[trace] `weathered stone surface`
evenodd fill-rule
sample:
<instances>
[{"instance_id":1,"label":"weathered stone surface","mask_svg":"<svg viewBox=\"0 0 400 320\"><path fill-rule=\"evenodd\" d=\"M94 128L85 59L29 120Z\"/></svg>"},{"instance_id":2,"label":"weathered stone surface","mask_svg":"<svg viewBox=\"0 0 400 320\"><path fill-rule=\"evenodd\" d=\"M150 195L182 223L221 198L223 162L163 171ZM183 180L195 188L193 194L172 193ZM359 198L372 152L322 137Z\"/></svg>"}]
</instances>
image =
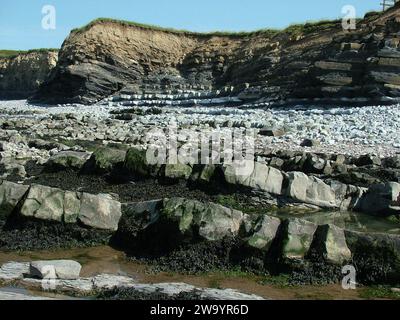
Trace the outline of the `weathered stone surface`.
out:
<instances>
[{"instance_id":1,"label":"weathered stone surface","mask_svg":"<svg viewBox=\"0 0 400 320\"><path fill-rule=\"evenodd\" d=\"M263 215L260 219L255 226L253 230L253 234L251 235L247 241L248 245L257 249L263 250L264 251L268 251L271 245L277 234L278 229L281 223L280 219L266 215Z\"/></svg>"},{"instance_id":2,"label":"weathered stone surface","mask_svg":"<svg viewBox=\"0 0 400 320\"><path fill-rule=\"evenodd\" d=\"M230 289L222 289L200 288L184 283L165 283L145 284L137 283L134 279L129 277L104 274L99 275L91 278L82 278L75 280L64 280L56 279L53 284L55 288L51 290L57 290L58 292L83 294L92 293L94 289L98 292L115 288L123 288L130 289L134 292L146 294L164 294L172 298L178 294L185 293L195 292L199 295L201 299L212 300L265 300L261 297L256 295L242 293L236 290ZM41 288L41 281L39 280L26 278L22 282L27 285Z\"/></svg>"},{"instance_id":3,"label":"weathered stone surface","mask_svg":"<svg viewBox=\"0 0 400 320\"><path fill-rule=\"evenodd\" d=\"M372 185L365 194L361 200L360 205L356 208L364 212L377 215L391 215L400 213L400 183L390 182L389 183Z\"/></svg>"},{"instance_id":4,"label":"weathered stone surface","mask_svg":"<svg viewBox=\"0 0 400 320\"><path fill-rule=\"evenodd\" d=\"M309 153L306 157L302 167L302 171L307 174L311 173L315 173L319 174L323 173L326 167L328 162L324 159L315 155Z\"/></svg>"},{"instance_id":5,"label":"weathered stone surface","mask_svg":"<svg viewBox=\"0 0 400 320\"><path fill-rule=\"evenodd\" d=\"M79 216L79 221L81 221L84 225L99 229L111 230L116 231L118 227L118 223L121 216L121 205L119 202L112 199L107 195L94 195L83 193L81 197L81 204Z\"/></svg>"},{"instance_id":6,"label":"weathered stone surface","mask_svg":"<svg viewBox=\"0 0 400 320\"><path fill-rule=\"evenodd\" d=\"M313 240L314 234L317 229L317 225L313 223L309 222L305 220L301 220L296 218L297 219L288 219L284 221L281 238L282 251L281 253L283 258L294 259L303 259L307 254L309 250Z\"/></svg>"},{"instance_id":7,"label":"weathered stone surface","mask_svg":"<svg viewBox=\"0 0 400 320\"><path fill-rule=\"evenodd\" d=\"M239 101L253 101L260 98L279 103L293 99L320 99L342 102L342 98L357 99L380 99L386 96L397 97L396 91L386 85L400 85L400 78L393 68L397 68L395 63L386 61L379 65L379 58L400 58L395 40L398 28L394 21L400 8L396 7L394 11L373 17L366 17L360 21L360 29L344 34L339 21L332 21L299 27L293 35L293 27L279 31L273 36L269 33L256 33L229 37L219 34L205 35L173 32L149 27L144 28L115 21L96 20L85 27L71 33L62 49L59 63L33 100L60 103L78 102L88 104L99 101L117 92L130 94L154 91L154 97L165 89L205 88L234 93ZM198 99L190 99L189 105L198 104ZM73 81L77 86L67 85ZM275 123L265 125L274 127ZM386 32L377 32L380 28ZM315 43L315 37L321 40ZM141 46L132 45L141 42ZM159 39L155 45L154 38ZM118 42L122 38L127 41Z\"/></svg>"},{"instance_id":8,"label":"weathered stone surface","mask_svg":"<svg viewBox=\"0 0 400 320\"><path fill-rule=\"evenodd\" d=\"M272 137L277 137L285 135L285 130L282 128L264 128L259 131L259 133L260 135Z\"/></svg>"},{"instance_id":9,"label":"weathered stone surface","mask_svg":"<svg viewBox=\"0 0 400 320\"><path fill-rule=\"evenodd\" d=\"M197 201L178 198L164 200L164 207L161 212L161 214L169 219L177 221L179 225L179 230L183 233L190 231L194 228L198 228L199 236L210 241L220 240L227 236L237 235L243 218L243 213L239 211L230 209L214 203L207 203L205 204Z\"/></svg>"},{"instance_id":10,"label":"weathered stone surface","mask_svg":"<svg viewBox=\"0 0 400 320\"><path fill-rule=\"evenodd\" d=\"M138 228L142 229L138 231L143 239L156 236L154 232L166 242L160 245L170 243L171 241L192 240L199 238L209 241L215 241L220 240L226 237L238 235L243 219L243 213L239 211L230 209L214 203L203 203L198 201L181 198L172 198L168 199L130 204L123 210L129 215L133 217L133 223L141 222ZM133 226L126 226L127 229ZM120 233L125 230L119 230Z\"/></svg>"},{"instance_id":11,"label":"weathered stone surface","mask_svg":"<svg viewBox=\"0 0 400 320\"><path fill-rule=\"evenodd\" d=\"M224 166L224 173L225 179L228 183L239 186L248 187L253 189L265 191L272 194L278 195L282 195L282 187L284 176L282 172L275 168L262 164L258 162L254 162L254 169L250 171L249 175L239 175L236 170L234 166Z\"/></svg>"},{"instance_id":12,"label":"weathered stone surface","mask_svg":"<svg viewBox=\"0 0 400 320\"><path fill-rule=\"evenodd\" d=\"M2 76L0 79L0 97L8 99L20 99L27 98L35 92L46 79L49 73L56 65L58 58L58 52L51 50L42 50L34 51L25 52L9 58L2 58L0 62L0 73Z\"/></svg>"},{"instance_id":13,"label":"weathered stone surface","mask_svg":"<svg viewBox=\"0 0 400 320\"><path fill-rule=\"evenodd\" d=\"M214 175L216 171L216 165L203 165L205 166L201 166L200 170L194 171L192 173L191 178L190 176L191 181L200 183L207 184L210 182Z\"/></svg>"},{"instance_id":14,"label":"weathered stone surface","mask_svg":"<svg viewBox=\"0 0 400 320\"><path fill-rule=\"evenodd\" d=\"M14 301L35 300L33 301L40 300L55 300L55 299L47 297L41 296L35 296L31 294L23 293L5 289L0 289L0 300L10 301Z\"/></svg>"},{"instance_id":15,"label":"weathered stone surface","mask_svg":"<svg viewBox=\"0 0 400 320\"><path fill-rule=\"evenodd\" d=\"M286 193L286 195L295 200L306 203L315 205L320 207L329 208L333 208L337 206L335 194L331 187L323 182L323 181L315 177L310 177L303 173L299 172L288 172L288 178L289 184Z\"/></svg>"},{"instance_id":16,"label":"weathered stone surface","mask_svg":"<svg viewBox=\"0 0 400 320\"><path fill-rule=\"evenodd\" d=\"M29 268L29 276L34 278L36 277L42 279L63 279L70 280L79 278L81 269L81 265L77 262L72 260L50 260L48 261L35 261L30 263Z\"/></svg>"},{"instance_id":17,"label":"weathered stone surface","mask_svg":"<svg viewBox=\"0 0 400 320\"><path fill-rule=\"evenodd\" d=\"M5 281L11 281L21 279L23 278L25 274L29 274L29 262L9 262L4 264L3 264L0 269L0 280Z\"/></svg>"},{"instance_id":18,"label":"weathered stone surface","mask_svg":"<svg viewBox=\"0 0 400 320\"><path fill-rule=\"evenodd\" d=\"M99 173L103 173L110 172L117 164L121 164L124 162L126 155L126 150L119 149L106 147L102 147L95 150L91 156L85 167L89 170Z\"/></svg>"},{"instance_id":19,"label":"weathered stone surface","mask_svg":"<svg viewBox=\"0 0 400 320\"><path fill-rule=\"evenodd\" d=\"M114 231L117 230L118 223L121 216L121 203L112 199L110 195L103 194L95 195L69 191L38 185L32 185L29 190L20 210L20 214L25 217L34 218L43 220L70 223L76 223L78 219L84 225L95 228Z\"/></svg>"},{"instance_id":20,"label":"weathered stone surface","mask_svg":"<svg viewBox=\"0 0 400 320\"><path fill-rule=\"evenodd\" d=\"M36 185L32 185L21 208L20 212L22 216L46 220L62 222L64 211L64 207L63 205L65 192L62 190L45 186Z\"/></svg>"},{"instance_id":21,"label":"weathered stone surface","mask_svg":"<svg viewBox=\"0 0 400 320\"><path fill-rule=\"evenodd\" d=\"M352 255L350 250L347 245L344 230L334 225L323 225L318 227L315 233L311 251L312 250L315 249L315 251L319 256L325 260L330 263L341 265L345 262L350 260Z\"/></svg>"},{"instance_id":22,"label":"weathered stone surface","mask_svg":"<svg viewBox=\"0 0 400 320\"><path fill-rule=\"evenodd\" d=\"M364 155L356 159L355 163L357 166L376 165L381 165L381 160L379 157L371 155Z\"/></svg>"},{"instance_id":23,"label":"weathered stone surface","mask_svg":"<svg viewBox=\"0 0 400 320\"><path fill-rule=\"evenodd\" d=\"M28 190L30 186L22 185L6 181L0 181L0 217L8 217L12 213L16 206L21 200Z\"/></svg>"},{"instance_id":24,"label":"weathered stone surface","mask_svg":"<svg viewBox=\"0 0 400 320\"><path fill-rule=\"evenodd\" d=\"M371 233L364 233L346 230L345 232L346 242L352 253L352 260L357 272L357 281L359 281L370 284L377 283L397 283L400 279L400 236L393 234Z\"/></svg>"},{"instance_id":25,"label":"weathered stone surface","mask_svg":"<svg viewBox=\"0 0 400 320\"><path fill-rule=\"evenodd\" d=\"M69 191L65 191L64 195L63 210L64 210L63 221L66 223L76 223L76 222L81 210L81 194L76 192Z\"/></svg>"},{"instance_id":26,"label":"weathered stone surface","mask_svg":"<svg viewBox=\"0 0 400 320\"><path fill-rule=\"evenodd\" d=\"M80 170L89 158L91 154L86 152L70 151L62 151L51 157L46 164L48 168L56 170L60 170L71 169Z\"/></svg>"},{"instance_id":27,"label":"weathered stone surface","mask_svg":"<svg viewBox=\"0 0 400 320\"><path fill-rule=\"evenodd\" d=\"M149 165L149 164L146 157L146 151L135 148L131 148L127 151L124 164L125 168L131 172L133 174L138 176L139 177L146 177L152 175L154 175L155 171L153 166Z\"/></svg>"},{"instance_id":28,"label":"weathered stone surface","mask_svg":"<svg viewBox=\"0 0 400 320\"><path fill-rule=\"evenodd\" d=\"M338 208L343 211L353 210L353 209L358 207L363 196L367 189L351 185L344 184L337 181L330 181L329 185L334 190Z\"/></svg>"},{"instance_id":29,"label":"weathered stone surface","mask_svg":"<svg viewBox=\"0 0 400 320\"><path fill-rule=\"evenodd\" d=\"M187 180L190 176L192 172L192 167L186 164L182 164L178 163L180 164L169 164L165 165L164 170L164 177L167 178L175 180L173 179L185 179Z\"/></svg>"},{"instance_id":30,"label":"weathered stone surface","mask_svg":"<svg viewBox=\"0 0 400 320\"><path fill-rule=\"evenodd\" d=\"M305 139L301 144L301 146L306 147L313 147L318 146L320 145L320 141L313 139Z\"/></svg>"}]
</instances>

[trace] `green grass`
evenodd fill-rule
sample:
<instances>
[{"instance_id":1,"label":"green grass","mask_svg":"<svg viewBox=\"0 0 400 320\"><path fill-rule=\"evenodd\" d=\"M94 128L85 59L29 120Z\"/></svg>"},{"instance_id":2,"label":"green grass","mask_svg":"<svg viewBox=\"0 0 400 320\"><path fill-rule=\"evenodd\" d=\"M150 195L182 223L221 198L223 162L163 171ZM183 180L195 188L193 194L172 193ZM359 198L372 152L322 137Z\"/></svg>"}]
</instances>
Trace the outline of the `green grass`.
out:
<instances>
[{"instance_id":1,"label":"green grass","mask_svg":"<svg viewBox=\"0 0 400 320\"><path fill-rule=\"evenodd\" d=\"M269 285L278 288L282 289L292 287L296 287L290 283L290 276L286 274L280 274L282 275L272 276L265 276L260 282L260 284L265 285Z\"/></svg>"},{"instance_id":2,"label":"green grass","mask_svg":"<svg viewBox=\"0 0 400 320\"><path fill-rule=\"evenodd\" d=\"M317 31L334 29L335 28L341 28L341 19L331 20L308 21L308 22L291 25L284 29L275 29L267 28L254 31L240 31L236 32L228 31L215 31L203 33L190 31L182 29L167 28L156 25L147 24L136 22L102 17L94 20L80 28L73 29L70 33L77 33L86 31L96 24L103 23L114 23L125 26L132 26L148 30L156 30L176 34L201 37L224 36L228 37L239 38L251 36L256 36L273 37L278 34L283 33L288 33L292 35L309 34ZM380 14L379 12L368 12L366 18Z\"/></svg>"},{"instance_id":3,"label":"green grass","mask_svg":"<svg viewBox=\"0 0 400 320\"><path fill-rule=\"evenodd\" d=\"M305 35L317 32L321 32L337 28L341 28L341 20L320 20L322 21L311 22L307 22L303 24L295 24L291 25L284 30L284 32L289 34L293 36L301 35Z\"/></svg>"},{"instance_id":4,"label":"green grass","mask_svg":"<svg viewBox=\"0 0 400 320\"><path fill-rule=\"evenodd\" d=\"M273 29L264 29L248 32L239 32L219 31L204 33L192 32L192 31L167 28L154 25L145 24L123 20L120 20L108 18L99 18L80 28L74 29L70 32L77 33L82 32L87 30L99 23L115 23L126 26L134 26L142 29L163 31L170 33L205 37L218 36L235 37L242 38L240 37L254 36L258 35L268 37L272 37L280 33L300 34L301 33L306 34L314 32L321 29L327 30L331 28L341 27L341 20L335 20L331 21L325 20L313 22L308 22L304 24L298 24L292 25L283 30Z\"/></svg>"},{"instance_id":5,"label":"green grass","mask_svg":"<svg viewBox=\"0 0 400 320\"><path fill-rule=\"evenodd\" d=\"M148 30L156 30L165 32L169 33L205 37L219 36L236 37L244 37L246 36L260 34L269 36L273 36L279 32L279 30L273 29L263 29L251 32L243 32L217 31L204 33L196 32L180 29L167 28L155 25L141 23L123 20L114 19L110 18L97 18L86 25L80 28L73 29L70 33L76 33L83 32L89 29L93 26L100 23L116 23L125 26L132 26Z\"/></svg>"},{"instance_id":6,"label":"green grass","mask_svg":"<svg viewBox=\"0 0 400 320\"><path fill-rule=\"evenodd\" d=\"M20 54L26 54L36 52L56 52L59 50L55 48L38 48L40 49L24 50L0 50L0 58L12 58L17 56Z\"/></svg>"},{"instance_id":7,"label":"green grass","mask_svg":"<svg viewBox=\"0 0 400 320\"><path fill-rule=\"evenodd\" d=\"M366 288L361 291L360 296L361 298L370 300L379 299L381 299L400 300L400 293L398 292L393 292L390 287L382 286L378 286L374 287L370 287Z\"/></svg>"}]
</instances>

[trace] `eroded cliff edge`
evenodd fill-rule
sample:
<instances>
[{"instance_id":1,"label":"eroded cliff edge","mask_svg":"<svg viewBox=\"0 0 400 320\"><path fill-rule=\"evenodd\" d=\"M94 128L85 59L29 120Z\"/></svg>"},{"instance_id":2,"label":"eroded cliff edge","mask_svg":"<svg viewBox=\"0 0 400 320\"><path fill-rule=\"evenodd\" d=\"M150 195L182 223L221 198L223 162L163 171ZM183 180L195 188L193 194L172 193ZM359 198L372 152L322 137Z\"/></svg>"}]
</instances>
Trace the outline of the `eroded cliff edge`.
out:
<instances>
[{"instance_id":1,"label":"eroded cliff edge","mask_svg":"<svg viewBox=\"0 0 400 320\"><path fill-rule=\"evenodd\" d=\"M105 19L99 19L80 29L72 31L63 44L58 64L33 100L48 103L78 103L91 104L114 94L170 93L175 90L211 91L215 90L240 97L244 100L260 100L266 102L285 102L305 99L335 101L343 101L349 98L357 102L386 101L400 96L400 53L398 49L400 25L400 6L398 5L384 13L373 13L358 21L356 30L348 31L343 30L341 21L334 21L292 26L282 31L261 31L250 33L226 34L222 33L204 34L170 30Z\"/></svg>"},{"instance_id":2,"label":"eroded cliff edge","mask_svg":"<svg viewBox=\"0 0 400 320\"><path fill-rule=\"evenodd\" d=\"M5 99L20 99L27 98L36 92L41 84L45 81L50 72L56 65L58 57L58 51L53 49L42 49L38 50L33 50L26 52L22 52L6 57L0 57L0 98Z\"/></svg>"}]
</instances>

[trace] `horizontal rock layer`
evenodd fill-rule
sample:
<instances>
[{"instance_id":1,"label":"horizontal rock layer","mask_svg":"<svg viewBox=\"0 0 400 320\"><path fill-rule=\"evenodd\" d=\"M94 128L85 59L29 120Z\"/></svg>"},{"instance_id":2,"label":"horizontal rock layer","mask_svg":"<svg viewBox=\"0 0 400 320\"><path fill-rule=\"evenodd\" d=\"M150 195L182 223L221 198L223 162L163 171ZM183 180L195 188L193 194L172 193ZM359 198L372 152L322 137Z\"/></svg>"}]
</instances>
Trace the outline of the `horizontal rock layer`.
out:
<instances>
[{"instance_id":1,"label":"horizontal rock layer","mask_svg":"<svg viewBox=\"0 0 400 320\"><path fill-rule=\"evenodd\" d=\"M399 18L399 5L381 14L371 14L359 22L355 30L344 31L340 21L301 25L278 32L259 32L236 35L212 34L199 34L187 32L177 32L102 19L93 22L81 29L72 31L61 48L59 62L33 100L50 103L76 102L90 104L114 94L138 94L149 93L165 95L193 90L201 94L216 90L231 98L234 103L258 100L269 102L288 102L305 99L332 100L350 99L363 103L376 100L385 101L386 97L398 98L400 82L398 72L400 57L398 46L397 33L400 29ZM152 100L168 100L159 96Z\"/></svg>"},{"instance_id":2,"label":"horizontal rock layer","mask_svg":"<svg viewBox=\"0 0 400 320\"><path fill-rule=\"evenodd\" d=\"M9 262L1 266L0 271L0 280L7 283L16 281L25 288L45 291L50 291L80 296L97 295L108 290L130 290L132 294L145 295L150 299L153 294L155 298L161 294L167 298L172 299L177 295L186 293L191 294L198 299L217 300L265 300L261 297L256 295L242 293L238 291L230 289L221 289L199 288L183 283L173 283L145 284L139 283L133 278L126 276L120 276L108 274L102 274L88 278L66 279L54 279L50 278L40 279L36 279L36 273L29 273L29 267L30 263ZM0 291L0 300L6 299L17 300L38 300L45 299L44 297L13 293L6 291ZM43 261L42 263L47 265L53 263L52 261ZM70 261L70 264L78 262Z\"/></svg>"},{"instance_id":3,"label":"horizontal rock layer","mask_svg":"<svg viewBox=\"0 0 400 320\"><path fill-rule=\"evenodd\" d=\"M33 218L46 221L56 222L60 222L68 224L81 223L87 227L98 229L115 231L117 229L119 220L121 216L121 204L105 194L95 195L79 192L65 191L60 189L37 185L26 186L6 181L1 181L0 186L0 215L3 219L15 215L26 218Z\"/></svg>"}]
</instances>

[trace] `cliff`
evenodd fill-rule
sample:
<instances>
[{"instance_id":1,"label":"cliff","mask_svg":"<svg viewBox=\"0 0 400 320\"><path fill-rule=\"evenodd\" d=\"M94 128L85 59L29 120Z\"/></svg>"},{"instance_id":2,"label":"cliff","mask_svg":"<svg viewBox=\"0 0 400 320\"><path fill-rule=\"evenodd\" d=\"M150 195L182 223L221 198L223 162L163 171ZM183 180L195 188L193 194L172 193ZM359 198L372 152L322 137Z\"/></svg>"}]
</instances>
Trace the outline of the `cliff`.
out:
<instances>
[{"instance_id":1,"label":"cliff","mask_svg":"<svg viewBox=\"0 0 400 320\"><path fill-rule=\"evenodd\" d=\"M8 52L0 58L0 98L13 99L27 98L37 91L40 85L42 84L49 74L52 68L56 67L58 52L55 50L40 49L42 50L34 50L26 52L17 52L14 54Z\"/></svg>"},{"instance_id":2,"label":"cliff","mask_svg":"<svg viewBox=\"0 0 400 320\"><path fill-rule=\"evenodd\" d=\"M400 52L398 48L400 40L398 33L400 29L400 6L398 5L384 13L368 15L358 22L356 31L344 31L339 20L292 26L282 31L264 31L232 34L225 33L203 34L172 30L107 19L99 19L80 29L73 30L61 47L58 64L32 100L48 103L62 103L75 102L91 104L114 94L164 93L173 90L190 90L203 91L218 90L249 99L281 103L308 100L339 102L347 99L355 101L384 101L391 97L400 97Z\"/></svg>"}]
</instances>

